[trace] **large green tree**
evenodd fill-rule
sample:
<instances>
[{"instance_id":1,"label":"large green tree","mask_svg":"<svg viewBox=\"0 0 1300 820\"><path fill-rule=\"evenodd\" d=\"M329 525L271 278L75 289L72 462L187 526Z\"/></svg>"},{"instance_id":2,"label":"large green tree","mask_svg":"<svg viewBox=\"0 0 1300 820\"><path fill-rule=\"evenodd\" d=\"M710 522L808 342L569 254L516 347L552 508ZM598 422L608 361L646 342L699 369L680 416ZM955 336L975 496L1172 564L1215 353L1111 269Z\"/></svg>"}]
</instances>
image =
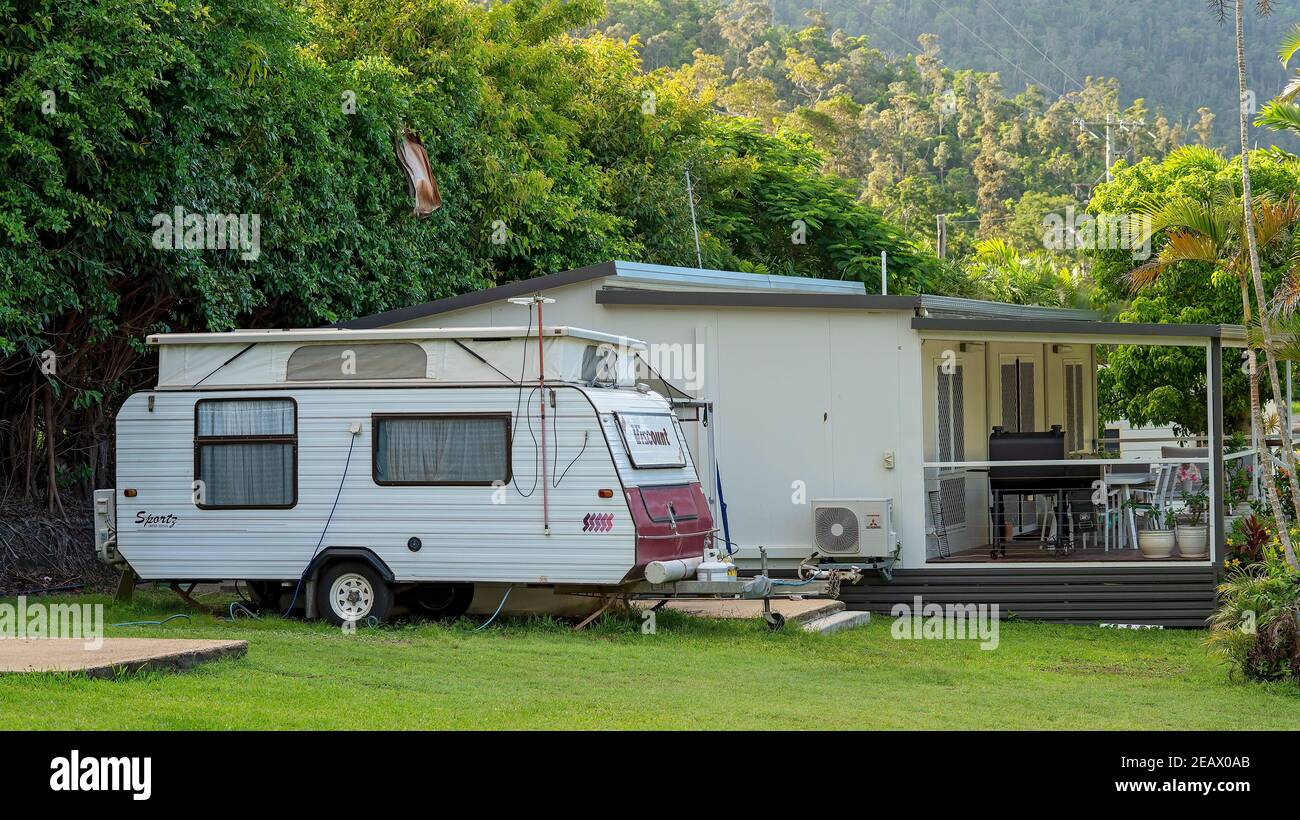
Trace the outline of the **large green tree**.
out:
<instances>
[{"instance_id":1,"label":"large green tree","mask_svg":"<svg viewBox=\"0 0 1300 820\"><path fill-rule=\"evenodd\" d=\"M151 360L139 342L147 332L314 325L612 258L696 264L684 173L696 175L699 223L709 264L876 281L879 252L888 251L897 290L915 289L938 262L822 166L822 158L801 136L769 133L719 114L668 76L644 74L633 46L598 34L581 39L567 34L603 14L599 0L517 0L484 8L467 0L305 0L0 0L0 356L0 482L24 494L61 485L88 488L109 480L111 412L123 394L149 381ZM259 219L259 253L158 247L157 219L182 214L228 214ZM440 186L444 205L428 217L415 217L393 141L406 130L421 138ZM795 218L808 223L807 244L789 241Z\"/></svg>"},{"instance_id":2,"label":"large green tree","mask_svg":"<svg viewBox=\"0 0 1300 820\"><path fill-rule=\"evenodd\" d=\"M1119 318L1124 321L1242 323L1243 313L1239 281L1225 269L1206 262L1188 259L1169 265L1156 280L1145 284L1135 298L1130 271L1141 262L1130 249L1099 248L1089 251L1098 301L1120 306ZM1200 351L1173 349L1159 351L1118 345L1109 352L1106 368L1101 373L1099 405L1105 419L1126 418L1134 424L1174 425L1190 431L1204 431L1204 360ZM1227 160L1212 150L1187 146L1158 161L1148 159L1133 165L1118 165L1111 183L1099 186L1089 206L1093 214L1130 215L1174 200L1208 201L1221 197L1240 202L1240 160ZM1251 174L1257 194L1281 201L1300 188L1300 167L1293 156L1272 150L1252 152ZM1225 369L1225 416L1241 428L1249 422L1248 379L1231 361ZM1289 264L1285 245L1274 245L1260 256L1265 287L1276 288ZM1151 254L1159 254L1169 237L1163 231L1154 236Z\"/></svg>"}]
</instances>

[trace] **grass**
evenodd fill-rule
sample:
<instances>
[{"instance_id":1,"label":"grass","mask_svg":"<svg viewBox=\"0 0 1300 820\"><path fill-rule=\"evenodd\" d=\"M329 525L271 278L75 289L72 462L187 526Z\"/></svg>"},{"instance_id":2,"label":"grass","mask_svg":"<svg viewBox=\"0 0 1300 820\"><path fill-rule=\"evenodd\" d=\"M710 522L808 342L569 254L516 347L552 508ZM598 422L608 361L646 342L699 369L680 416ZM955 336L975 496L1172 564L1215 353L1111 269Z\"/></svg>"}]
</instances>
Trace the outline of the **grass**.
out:
<instances>
[{"instance_id":1,"label":"grass","mask_svg":"<svg viewBox=\"0 0 1300 820\"><path fill-rule=\"evenodd\" d=\"M1300 689L1291 683L1257 684L1230 680L1225 667L1208 654L1200 631L1115 630L1018 622L1003 623L997 650L981 652L976 641L894 640L888 617L834 636L811 635L794 628L771 634L759 622L709 621L661 611L656 635L642 635L639 618L612 618L576 634L563 623L542 620L508 621L476 633L471 621L361 629L351 636L326 625L275 619L229 621L203 616L158 627L109 627L108 636L240 638L250 641L246 658L222 660L180 674L142 673L105 681L60 675L0 675L0 729L199 729L360 728L683 729L687 728L1064 729L1300 729ZM159 618L186 609L173 597L141 591L131 605L116 605L101 597L39 599L108 603L108 622Z\"/></svg>"}]
</instances>

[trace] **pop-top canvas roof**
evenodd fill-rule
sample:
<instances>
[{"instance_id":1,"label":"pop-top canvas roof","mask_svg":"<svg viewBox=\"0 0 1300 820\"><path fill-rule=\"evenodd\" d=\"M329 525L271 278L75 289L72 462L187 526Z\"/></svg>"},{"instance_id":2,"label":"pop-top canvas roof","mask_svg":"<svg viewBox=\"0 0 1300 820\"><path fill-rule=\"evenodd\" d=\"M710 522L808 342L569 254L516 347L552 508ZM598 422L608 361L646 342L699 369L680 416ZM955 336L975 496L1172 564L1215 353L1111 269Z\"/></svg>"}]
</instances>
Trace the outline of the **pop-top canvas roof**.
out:
<instances>
[{"instance_id":1,"label":"pop-top canvas roof","mask_svg":"<svg viewBox=\"0 0 1300 820\"><path fill-rule=\"evenodd\" d=\"M146 341L159 347L159 388L222 388L289 384L378 382L511 383L538 378L537 329L523 327L357 330L243 330L224 333L154 334ZM632 361L647 348L641 340L565 326L548 326L541 329L547 381L573 382L590 381L593 351L616 353L618 385L632 385Z\"/></svg>"}]
</instances>

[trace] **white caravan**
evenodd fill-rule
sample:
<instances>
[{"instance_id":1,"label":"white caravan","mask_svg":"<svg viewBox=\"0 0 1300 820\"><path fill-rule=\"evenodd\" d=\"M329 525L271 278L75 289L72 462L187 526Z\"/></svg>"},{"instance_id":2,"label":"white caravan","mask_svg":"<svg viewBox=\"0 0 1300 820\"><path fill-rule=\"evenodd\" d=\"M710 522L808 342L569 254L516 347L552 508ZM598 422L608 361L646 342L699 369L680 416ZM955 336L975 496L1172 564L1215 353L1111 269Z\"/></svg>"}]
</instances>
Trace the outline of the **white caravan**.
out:
<instances>
[{"instance_id":1,"label":"white caravan","mask_svg":"<svg viewBox=\"0 0 1300 820\"><path fill-rule=\"evenodd\" d=\"M180 582L240 579L269 607L283 607L295 596L313 614L338 622L387 616L396 604L452 617L467 611L476 592L495 605L509 588L534 595L556 589L618 590L642 580L649 561L699 557L712 542L714 523L670 402L634 382L638 341L566 327L357 330L334 329L155 335L147 340L160 351L158 387L129 397L117 418L117 488L97 493L101 555L129 565L141 579Z\"/></svg>"}]
</instances>

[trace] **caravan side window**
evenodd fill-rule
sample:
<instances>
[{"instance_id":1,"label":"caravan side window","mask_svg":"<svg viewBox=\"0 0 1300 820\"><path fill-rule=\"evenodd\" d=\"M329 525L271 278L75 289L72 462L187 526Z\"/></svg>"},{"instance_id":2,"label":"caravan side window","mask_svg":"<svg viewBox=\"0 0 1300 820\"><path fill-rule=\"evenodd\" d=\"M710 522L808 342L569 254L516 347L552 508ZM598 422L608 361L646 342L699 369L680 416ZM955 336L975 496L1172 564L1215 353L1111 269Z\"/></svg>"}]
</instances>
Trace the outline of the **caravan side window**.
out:
<instances>
[{"instance_id":1,"label":"caravan side window","mask_svg":"<svg viewBox=\"0 0 1300 820\"><path fill-rule=\"evenodd\" d=\"M424 485L479 486L511 481L510 414L409 414L404 415L376 415L372 417L372 469L374 481L381 485Z\"/></svg>"},{"instance_id":2,"label":"caravan side window","mask_svg":"<svg viewBox=\"0 0 1300 820\"><path fill-rule=\"evenodd\" d=\"M202 399L195 404L195 479L200 482L195 489L197 506L204 509L245 508L287 509L295 506L297 493L296 461L297 451L296 402L289 398L260 398L256 399Z\"/></svg>"}]
</instances>

